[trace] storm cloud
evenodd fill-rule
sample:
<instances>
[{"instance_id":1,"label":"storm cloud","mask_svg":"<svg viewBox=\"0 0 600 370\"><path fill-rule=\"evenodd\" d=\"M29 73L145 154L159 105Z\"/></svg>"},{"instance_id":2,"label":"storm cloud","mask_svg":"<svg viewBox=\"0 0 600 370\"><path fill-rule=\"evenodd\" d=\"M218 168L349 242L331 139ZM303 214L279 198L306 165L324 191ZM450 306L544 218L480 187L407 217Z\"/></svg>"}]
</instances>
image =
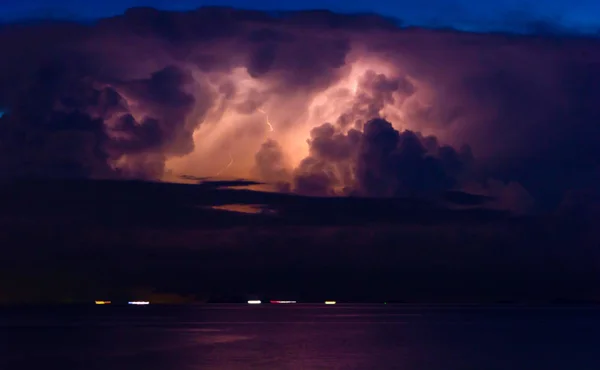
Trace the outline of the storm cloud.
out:
<instances>
[{"instance_id":1,"label":"storm cloud","mask_svg":"<svg viewBox=\"0 0 600 370\"><path fill-rule=\"evenodd\" d=\"M6 177L37 176L162 179L191 175L253 178L278 185L278 189L314 195L427 196L449 190L466 190L500 198L508 208L523 210L533 205L550 208L562 203L564 195L596 188L600 161L600 105L600 41L582 36L551 34L523 36L402 28L383 17L339 15L327 12L294 12L275 15L259 12L210 7L188 12L167 12L146 8L129 9L125 14L86 25L72 23L16 24L0 27L0 107L7 113L0 118L0 173Z\"/></svg>"}]
</instances>

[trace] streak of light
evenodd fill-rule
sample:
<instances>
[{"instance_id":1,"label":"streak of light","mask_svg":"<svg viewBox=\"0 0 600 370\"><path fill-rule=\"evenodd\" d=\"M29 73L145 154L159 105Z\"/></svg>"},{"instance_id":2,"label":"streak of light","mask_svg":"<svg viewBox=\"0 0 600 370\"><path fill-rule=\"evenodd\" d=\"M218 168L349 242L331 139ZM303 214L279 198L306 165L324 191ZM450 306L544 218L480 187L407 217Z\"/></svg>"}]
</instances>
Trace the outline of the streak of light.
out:
<instances>
[{"instance_id":1,"label":"streak of light","mask_svg":"<svg viewBox=\"0 0 600 370\"><path fill-rule=\"evenodd\" d=\"M325 304L328 305L332 305L336 304L336 301L325 301Z\"/></svg>"},{"instance_id":2,"label":"streak of light","mask_svg":"<svg viewBox=\"0 0 600 370\"><path fill-rule=\"evenodd\" d=\"M228 169L234 162L234 160L231 154L231 152L229 155L230 159L229 163L226 166L216 173L216 176L218 176L220 175Z\"/></svg>"},{"instance_id":3,"label":"streak of light","mask_svg":"<svg viewBox=\"0 0 600 370\"><path fill-rule=\"evenodd\" d=\"M260 205L235 204L227 204L229 205L215 206L210 206L211 209L242 213L251 214L256 214L264 210Z\"/></svg>"},{"instance_id":4,"label":"streak of light","mask_svg":"<svg viewBox=\"0 0 600 370\"><path fill-rule=\"evenodd\" d=\"M354 80L351 85L351 90L354 95L356 95L358 91L358 80Z\"/></svg>"},{"instance_id":5,"label":"streak of light","mask_svg":"<svg viewBox=\"0 0 600 370\"><path fill-rule=\"evenodd\" d=\"M266 117L266 122L269 127L269 129L272 133L274 130L274 129L269 119L269 118L268 114L262 109L260 108L256 109L261 113L263 113Z\"/></svg>"},{"instance_id":6,"label":"streak of light","mask_svg":"<svg viewBox=\"0 0 600 370\"><path fill-rule=\"evenodd\" d=\"M130 305L148 305L151 303L147 301L131 301L127 303Z\"/></svg>"},{"instance_id":7,"label":"streak of light","mask_svg":"<svg viewBox=\"0 0 600 370\"><path fill-rule=\"evenodd\" d=\"M261 304L261 301L259 300L248 300L248 304Z\"/></svg>"},{"instance_id":8,"label":"streak of light","mask_svg":"<svg viewBox=\"0 0 600 370\"><path fill-rule=\"evenodd\" d=\"M277 300L271 300L270 303L273 304L293 304L297 302L295 301L278 300Z\"/></svg>"},{"instance_id":9,"label":"streak of light","mask_svg":"<svg viewBox=\"0 0 600 370\"><path fill-rule=\"evenodd\" d=\"M106 305L111 304L111 301L108 301L99 300L95 301L95 304L98 305Z\"/></svg>"}]
</instances>

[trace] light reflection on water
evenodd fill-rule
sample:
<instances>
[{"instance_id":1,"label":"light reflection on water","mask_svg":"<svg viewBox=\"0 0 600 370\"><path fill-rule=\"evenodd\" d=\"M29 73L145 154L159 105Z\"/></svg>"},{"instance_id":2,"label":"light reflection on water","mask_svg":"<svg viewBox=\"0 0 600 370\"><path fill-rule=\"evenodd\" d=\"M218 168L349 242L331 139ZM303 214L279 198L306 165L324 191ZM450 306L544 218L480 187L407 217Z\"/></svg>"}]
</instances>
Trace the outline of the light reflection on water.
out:
<instances>
[{"instance_id":1,"label":"light reflection on water","mask_svg":"<svg viewBox=\"0 0 600 370\"><path fill-rule=\"evenodd\" d=\"M564 309L444 308L427 307L369 306L308 307L274 306L251 307L243 306L149 307L142 310L128 307L74 307L0 310L0 370L50 368L90 370L95 369L183 369L420 369L424 370L509 369L568 369L583 370L600 368L600 310L579 308Z\"/></svg>"}]
</instances>

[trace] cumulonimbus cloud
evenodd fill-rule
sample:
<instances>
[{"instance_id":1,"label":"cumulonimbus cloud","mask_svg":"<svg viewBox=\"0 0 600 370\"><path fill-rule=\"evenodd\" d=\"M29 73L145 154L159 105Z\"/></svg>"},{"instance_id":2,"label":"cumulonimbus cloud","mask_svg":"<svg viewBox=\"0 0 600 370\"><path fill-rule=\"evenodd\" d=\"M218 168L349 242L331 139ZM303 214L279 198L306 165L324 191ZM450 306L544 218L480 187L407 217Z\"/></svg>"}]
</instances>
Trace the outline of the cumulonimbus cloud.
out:
<instances>
[{"instance_id":1,"label":"cumulonimbus cloud","mask_svg":"<svg viewBox=\"0 0 600 370\"><path fill-rule=\"evenodd\" d=\"M3 176L44 176L112 178L173 179L182 175L247 177L278 184L278 189L316 195L363 195L376 196L421 195L449 189L468 189L509 199L509 203L530 204L530 197L543 204L557 204L566 191L588 186L597 177L600 155L597 144L600 137L600 41L590 38L554 35L517 36L401 28L381 17L338 15L326 12L291 12L281 16L223 8L205 8L188 12L166 12L138 7L119 16L88 25L57 23L4 26L0 31L0 106L8 113L0 118L0 170Z\"/></svg>"}]
</instances>

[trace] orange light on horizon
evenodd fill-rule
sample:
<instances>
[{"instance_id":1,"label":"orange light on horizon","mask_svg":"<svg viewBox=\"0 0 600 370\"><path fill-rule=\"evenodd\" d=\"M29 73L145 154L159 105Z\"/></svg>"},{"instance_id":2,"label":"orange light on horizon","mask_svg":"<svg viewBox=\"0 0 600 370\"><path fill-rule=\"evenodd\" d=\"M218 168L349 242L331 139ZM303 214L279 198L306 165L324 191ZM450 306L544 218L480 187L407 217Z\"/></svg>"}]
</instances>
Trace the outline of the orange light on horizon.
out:
<instances>
[{"instance_id":1,"label":"orange light on horizon","mask_svg":"<svg viewBox=\"0 0 600 370\"><path fill-rule=\"evenodd\" d=\"M111 304L111 301L98 300L94 302L96 303L94 304L99 305L106 305Z\"/></svg>"}]
</instances>

